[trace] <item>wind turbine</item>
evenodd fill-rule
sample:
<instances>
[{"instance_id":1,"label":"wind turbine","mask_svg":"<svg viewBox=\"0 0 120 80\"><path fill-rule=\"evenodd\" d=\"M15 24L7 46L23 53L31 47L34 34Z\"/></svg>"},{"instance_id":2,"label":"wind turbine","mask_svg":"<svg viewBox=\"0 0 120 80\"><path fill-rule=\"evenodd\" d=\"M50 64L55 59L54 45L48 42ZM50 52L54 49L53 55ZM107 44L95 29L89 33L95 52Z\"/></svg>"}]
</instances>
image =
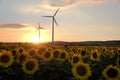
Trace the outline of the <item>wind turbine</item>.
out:
<instances>
[{"instance_id":1,"label":"wind turbine","mask_svg":"<svg viewBox=\"0 0 120 80\"><path fill-rule=\"evenodd\" d=\"M52 18L52 47L54 44L54 22L58 27L57 20L56 22L55 17L58 11L59 11L59 7L54 14L53 16L42 16L45 17Z\"/></svg>"},{"instance_id":2,"label":"wind turbine","mask_svg":"<svg viewBox=\"0 0 120 80\"><path fill-rule=\"evenodd\" d=\"M39 44L40 42L40 30L43 29L45 29L41 27L38 21L38 27L36 31L36 32L39 31Z\"/></svg>"}]
</instances>

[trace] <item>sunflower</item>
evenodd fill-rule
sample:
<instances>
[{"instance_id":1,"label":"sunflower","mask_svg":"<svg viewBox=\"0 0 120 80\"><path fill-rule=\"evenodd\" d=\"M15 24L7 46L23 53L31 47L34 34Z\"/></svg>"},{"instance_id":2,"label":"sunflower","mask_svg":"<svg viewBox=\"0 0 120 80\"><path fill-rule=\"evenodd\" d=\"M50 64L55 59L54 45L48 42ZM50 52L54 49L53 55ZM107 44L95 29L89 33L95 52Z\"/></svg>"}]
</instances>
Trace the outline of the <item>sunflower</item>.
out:
<instances>
[{"instance_id":1,"label":"sunflower","mask_svg":"<svg viewBox=\"0 0 120 80\"><path fill-rule=\"evenodd\" d=\"M58 58L60 54L60 50L57 49L53 51L53 58L57 59Z\"/></svg>"},{"instance_id":2,"label":"sunflower","mask_svg":"<svg viewBox=\"0 0 120 80\"><path fill-rule=\"evenodd\" d=\"M47 51L48 50L44 47L40 47L39 49L38 47L37 54L40 56L42 56L43 53Z\"/></svg>"},{"instance_id":3,"label":"sunflower","mask_svg":"<svg viewBox=\"0 0 120 80\"><path fill-rule=\"evenodd\" d=\"M17 54L17 50L15 49L14 48L11 52L13 56L16 56Z\"/></svg>"},{"instance_id":4,"label":"sunflower","mask_svg":"<svg viewBox=\"0 0 120 80\"><path fill-rule=\"evenodd\" d=\"M37 55L37 53L35 49L31 49L28 53L32 58L35 58Z\"/></svg>"},{"instance_id":5,"label":"sunflower","mask_svg":"<svg viewBox=\"0 0 120 80\"><path fill-rule=\"evenodd\" d=\"M98 50L95 50L91 53L90 58L91 60L96 61L100 61L100 52L99 54Z\"/></svg>"},{"instance_id":6,"label":"sunflower","mask_svg":"<svg viewBox=\"0 0 120 80\"><path fill-rule=\"evenodd\" d=\"M80 63L75 64L72 69L73 76L77 79L83 80L87 80L91 75L91 71L89 66L90 65L82 62L78 62Z\"/></svg>"},{"instance_id":7,"label":"sunflower","mask_svg":"<svg viewBox=\"0 0 120 80\"><path fill-rule=\"evenodd\" d=\"M18 53L24 53L24 49L21 47L18 48Z\"/></svg>"},{"instance_id":8,"label":"sunflower","mask_svg":"<svg viewBox=\"0 0 120 80\"><path fill-rule=\"evenodd\" d=\"M106 47L102 47L102 53L106 53L107 50Z\"/></svg>"},{"instance_id":9,"label":"sunflower","mask_svg":"<svg viewBox=\"0 0 120 80\"><path fill-rule=\"evenodd\" d=\"M77 63L82 60L80 58L82 57L78 54L73 54L70 61L72 65L76 64Z\"/></svg>"},{"instance_id":10,"label":"sunflower","mask_svg":"<svg viewBox=\"0 0 120 80\"><path fill-rule=\"evenodd\" d=\"M27 59L28 55L23 53L22 53L18 55L17 58L17 63L22 64L20 63L24 63L22 62L25 61Z\"/></svg>"},{"instance_id":11,"label":"sunflower","mask_svg":"<svg viewBox=\"0 0 120 80\"><path fill-rule=\"evenodd\" d=\"M115 54L114 50L110 50L108 51L111 59L112 58L116 55Z\"/></svg>"},{"instance_id":12,"label":"sunflower","mask_svg":"<svg viewBox=\"0 0 120 80\"><path fill-rule=\"evenodd\" d=\"M117 53L120 54L120 48L117 48Z\"/></svg>"},{"instance_id":13,"label":"sunflower","mask_svg":"<svg viewBox=\"0 0 120 80\"><path fill-rule=\"evenodd\" d=\"M25 72L27 74L34 74L39 68L39 64L37 60L35 59L28 59L24 62L23 62L22 66L23 72Z\"/></svg>"},{"instance_id":14,"label":"sunflower","mask_svg":"<svg viewBox=\"0 0 120 80\"><path fill-rule=\"evenodd\" d=\"M81 56L81 58L85 58L87 54L87 51L85 50L81 50L80 54Z\"/></svg>"},{"instance_id":15,"label":"sunflower","mask_svg":"<svg viewBox=\"0 0 120 80\"><path fill-rule=\"evenodd\" d=\"M120 59L117 59L116 65L117 63L118 68L120 68Z\"/></svg>"},{"instance_id":16,"label":"sunflower","mask_svg":"<svg viewBox=\"0 0 120 80\"><path fill-rule=\"evenodd\" d=\"M109 65L106 67L107 68L103 70L103 76L104 76L106 80L120 80L120 69L115 66Z\"/></svg>"},{"instance_id":17,"label":"sunflower","mask_svg":"<svg viewBox=\"0 0 120 80\"><path fill-rule=\"evenodd\" d=\"M1 52L0 53L0 66L6 68L12 65L12 64L14 60L12 55L13 54L8 51L3 51Z\"/></svg>"},{"instance_id":18,"label":"sunflower","mask_svg":"<svg viewBox=\"0 0 120 80\"><path fill-rule=\"evenodd\" d=\"M53 54L49 51L45 51L47 52L44 52L42 58L46 61L48 61L52 59L53 58Z\"/></svg>"},{"instance_id":19,"label":"sunflower","mask_svg":"<svg viewBox=\"0 0 120 80\"><path fill-rule=\"evenodd\" d=\"M74 53L70 52L68 52L68 58L70 61Z\"/></svg>"},{"instance_id":20,"label":"sunflower","mask_svg":"<svg viewBox=\"0 0 120 80\"><path fill-rule=\"evenodd\" d=\"M59 56L59 60L63 61L67 60L68 56L67 52L63 51L62 50Z\"/></svg>"}]
</instances>

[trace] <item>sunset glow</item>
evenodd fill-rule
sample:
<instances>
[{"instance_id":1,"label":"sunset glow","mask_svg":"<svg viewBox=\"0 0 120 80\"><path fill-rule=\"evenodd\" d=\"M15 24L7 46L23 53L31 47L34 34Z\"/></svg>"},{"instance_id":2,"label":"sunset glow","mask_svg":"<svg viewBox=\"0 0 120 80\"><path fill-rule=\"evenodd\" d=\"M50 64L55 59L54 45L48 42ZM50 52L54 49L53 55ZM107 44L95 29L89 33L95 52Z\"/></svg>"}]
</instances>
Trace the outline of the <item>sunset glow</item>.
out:
<instances>
[{"instance_id":1,"label":"sunset glow","mask_svg":"<svg viewBox=\"0 0 120 80\"><path fill-rule=\"evenodd\" d=\"M39 43L39 36L35 35L31 36L29 39L30 41L28 42ZM50 41L50 37L49 37L44 34L45 35L41 35L40 39L40 43L45 42L49 42Z\"/></svg>"},{"instance_id":2,"label":"sunset glow","mask_svg":"<svg viewBox=\"0 0 120 80\"><path fill-rule=\"evenodd\" d=\"M37 36L33 36L30 41L31 42L35 43L39 43L39 37ZM40 42L42 42L42 39L40 39Z\"/></svg>"},{"instance_id":3,"label":"sunset glow","mask_svg":"<svg viewBox=\"0 0 120 80\"><path fill-rule=\"evenodd\" d=\"M17 1L13 0L1 0L0 3L0 42L31 42L38 43L39 41L39 29L37 32L36 30L38 27L38 21L40 25L40 26L44 28L40 30L40 42L51 42L52 40L52 19L50 18L42 17L45 16L52 16L59 7L59 12L55 15L55 19L59 27L57 27L54 23L54 41L69 41L73 42L78 41L97 41L116 40L120 40L120 15L119 17L120 11L120 4L119 0L28 0L21 0Z\"/></svg>"}]
</instances>

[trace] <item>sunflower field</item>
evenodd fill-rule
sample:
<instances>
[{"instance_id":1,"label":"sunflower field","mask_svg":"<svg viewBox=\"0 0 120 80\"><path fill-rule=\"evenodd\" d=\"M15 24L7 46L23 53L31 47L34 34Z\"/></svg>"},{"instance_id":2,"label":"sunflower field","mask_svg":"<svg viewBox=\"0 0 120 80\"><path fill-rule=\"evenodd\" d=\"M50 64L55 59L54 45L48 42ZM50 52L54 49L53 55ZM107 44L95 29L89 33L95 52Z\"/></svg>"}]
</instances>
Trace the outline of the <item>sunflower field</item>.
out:
<instances>
[{"instance_id":1,"label":"sunflower field","mask_svg":"<svg viewBox=\"0 0 120 80\"><path fill-rule=\"evenodd\" d=\"M120 80L120 47L102 46L53 46L55 47L42 45L32 44L3 44L1 45L0 46L0 80Z\"/></svg>"}]
</instances>

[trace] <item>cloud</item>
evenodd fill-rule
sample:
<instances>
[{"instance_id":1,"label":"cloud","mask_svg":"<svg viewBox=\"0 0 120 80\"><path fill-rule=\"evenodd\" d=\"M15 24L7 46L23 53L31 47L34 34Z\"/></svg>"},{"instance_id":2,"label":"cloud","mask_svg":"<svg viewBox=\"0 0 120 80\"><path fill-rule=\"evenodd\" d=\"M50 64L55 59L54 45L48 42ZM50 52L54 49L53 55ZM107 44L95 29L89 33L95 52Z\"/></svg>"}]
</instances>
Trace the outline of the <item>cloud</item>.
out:
<instances>
[{"instance_id":1,"label":"cloud","mask_svg":"<svg viewBox=\"0 0 120 80\"><path fill-rule=\"evenodd\" d=\"M12 28L17 29L24 28L28 27L28 25L20 24L0 24L0 28Z\"/></svg>"},{"instance_id":2,"label":"cloud","mask_svg":"<svg viewBox=\"0 0 120 80\"><path fill-rule=\"evenodd\" d=\"M111 1L119 1L117 0L45 0L45 4L50 7L66 7L75 6L81 4L93 4L106 2Z\"/></svg>"},{"instance_id":3,"label":"cloud","mask_svg":"<svg viewBox=\"0 0 120 80\"><path fill-rule=\"evenodd\" d=\"M45 0L45 4L46 4L51 7L64 7L73 5L79 2L79 0Z\"/></svg>"}]
</instances>

